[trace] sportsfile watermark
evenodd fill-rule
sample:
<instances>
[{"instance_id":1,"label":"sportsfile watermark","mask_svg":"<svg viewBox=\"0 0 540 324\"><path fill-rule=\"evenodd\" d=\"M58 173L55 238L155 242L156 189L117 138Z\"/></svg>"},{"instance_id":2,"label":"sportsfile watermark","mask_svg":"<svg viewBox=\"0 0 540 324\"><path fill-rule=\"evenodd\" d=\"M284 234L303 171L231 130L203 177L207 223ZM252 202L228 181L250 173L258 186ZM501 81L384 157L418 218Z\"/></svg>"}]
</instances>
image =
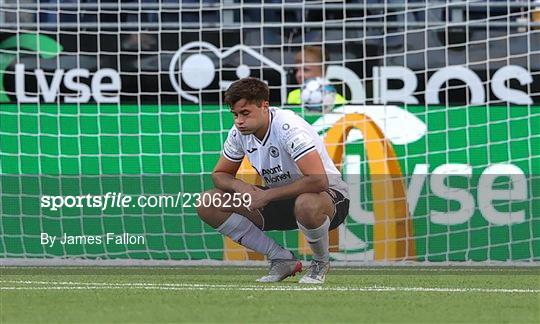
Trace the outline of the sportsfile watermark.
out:
<instances>
[{"instance_id":1,"label":"sportsfile watermark","mask_svg":"<svg viewBox=\"0 0 540 324\"><path fill-rule=\"evenodd\" d=\"M183 194L179 192L176 196L170 195L139 195L137 196L127 195L120 192L108 192L103 195L93 195L89 194L83 195L68 195L64 196L58 195L44 195L40 197L40 207L55 211L64 207L71 208L81 208L85 207L102 209L102 211L108 208L120 207L124 208L133 207L177 207L180 203Z\"/></svg>"},{"instance_id":2,"label":"sportsfile watermark","mask_svg":"<svg viewBox=\"0 0 540 324\"><path fill-rule=\"evenodd\" d=\"M137 207L144 208L148 207L153 208L175 208L180 206L184 208L197 207L249 207L251 204L251 195L244 193L197 193L179 192L175 195L129 195L118 192L108 192L103 195L94 195L90 194L82 195L42 195L40 198L40 207L55 211L62 208L98 208L103 211L109 208L122 208Z\"/></svg>"}]
</instances>

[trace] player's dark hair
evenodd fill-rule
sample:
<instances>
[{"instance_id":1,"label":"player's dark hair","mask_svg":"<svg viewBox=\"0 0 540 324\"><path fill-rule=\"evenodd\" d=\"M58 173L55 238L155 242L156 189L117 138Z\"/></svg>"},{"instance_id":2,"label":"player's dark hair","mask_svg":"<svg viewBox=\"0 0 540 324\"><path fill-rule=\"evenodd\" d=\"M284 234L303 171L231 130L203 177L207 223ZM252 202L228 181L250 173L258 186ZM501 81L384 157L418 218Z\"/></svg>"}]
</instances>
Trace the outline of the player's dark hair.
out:
<instances>
[{"instance_id":1,"label":"player's dark hair","mask_svg":"<svg viewBox=\"0 0 540 324\"><path fill-rule=\"evenodd\" d=\"M254 103L258 106L264 101L269 101L269 89L267 85L262 81L256 78L249 77L247 78L243 78L234 82L228 89L225 93L224 101L231 107L237 102L243 99L247 100L250 103Z\"/></svg>"}]
</instances>

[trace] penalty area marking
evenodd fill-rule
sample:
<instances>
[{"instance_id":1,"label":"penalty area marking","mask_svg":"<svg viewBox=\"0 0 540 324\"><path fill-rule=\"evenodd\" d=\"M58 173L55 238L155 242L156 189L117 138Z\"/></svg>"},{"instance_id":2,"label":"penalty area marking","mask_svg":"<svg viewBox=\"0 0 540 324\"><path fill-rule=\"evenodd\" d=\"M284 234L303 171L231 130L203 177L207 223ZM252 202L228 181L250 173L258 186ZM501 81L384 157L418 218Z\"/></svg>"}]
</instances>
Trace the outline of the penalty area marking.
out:
<instances>
[{"instance_id":1,"label":"penalty area marking","mask_svg":"<svg viewBox=\"0 0 540 324\"><path fill-rule=\"evenodd\" d=\"M78 282L68 281L64 282L52 281L23 281L15 280L9 281L1 280L0 290L90 290L135 289L158 290L185 291L190 290L243 291L328 291L333 292L338 291L345 292L349 291L354 292L431 292L454 293L526 293L540 294L540 289L489 288L418 287L364 286L366 287L328 286L302 286L296 285L286 286L282 285L278 286L272 285L233 285L215 284L167 283L156 284L152 283L118 283L96 282Z\"/></svg>"}]
</instances>

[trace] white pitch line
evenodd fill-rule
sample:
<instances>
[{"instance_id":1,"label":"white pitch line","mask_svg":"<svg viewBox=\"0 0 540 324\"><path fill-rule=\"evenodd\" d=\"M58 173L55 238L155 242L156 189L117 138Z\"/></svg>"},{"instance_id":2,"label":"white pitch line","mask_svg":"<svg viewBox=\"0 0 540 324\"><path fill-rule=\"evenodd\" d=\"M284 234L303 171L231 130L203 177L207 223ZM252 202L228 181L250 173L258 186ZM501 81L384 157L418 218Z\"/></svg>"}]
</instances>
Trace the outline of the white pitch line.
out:
<instances>
[{"instance_id":1,"label":"white pitch line","mask_svg":"<svg viewBox=\"0 0 540 324\"><path fill-rule=\"evenodd\" d=\"M536 294L540 293L540 289L487 288L468 288L436 287L401 287L379 286L354 287L334 286L275 286L253 285L230 285L208 284L192 284L188 283L172 284L136 283L117 283L95 282L65 282L31 281L0 281L0 283L9 285L0 288L0 290L79 290L102 289L133 289L185 291L188 290L215 290L238 291L340 291L345 292L349 291L354 292L432 292L455 293L531 293Z\"/></svg>"}]
</instances>

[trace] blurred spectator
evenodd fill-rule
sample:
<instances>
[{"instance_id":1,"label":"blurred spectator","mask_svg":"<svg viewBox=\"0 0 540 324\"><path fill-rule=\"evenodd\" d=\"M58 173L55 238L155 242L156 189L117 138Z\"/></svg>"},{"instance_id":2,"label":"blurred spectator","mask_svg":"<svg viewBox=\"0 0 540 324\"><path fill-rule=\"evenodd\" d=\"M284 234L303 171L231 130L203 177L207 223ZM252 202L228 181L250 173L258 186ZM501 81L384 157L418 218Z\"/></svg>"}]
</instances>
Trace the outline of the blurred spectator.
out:
<instances>
[{"instance_id":1,"label":"blurred spectator","mask_svg":"<svg viewBox=\"0 0 540 324\"><path fill-rule=\"evenodd\" d=\"M324 52L321 47L315 46L306 46L295 55L295 64L298 66L295 75L296 80L299 85L304 85L305 80L318 77L325 78L326 67L324 62L328 57L327 53ZM287 103L290 104L301 104L301 88L292 91L288 94ZM336 93L335 104L342 104L346 103L345 97Z\"/></svg>"},{"instance_id":2,"label":"blurred spectator","mask_svg":"<svg viewBox=\"0 0 540 324\"><path fill-rule=\"evenodd\" d=\"M533 23L537 23L540 24L540 0L535 0L533 11L531 19ZM540 26L538 26L534 28L536 29L540 29Z\"/></svg>"}]
</instances>

